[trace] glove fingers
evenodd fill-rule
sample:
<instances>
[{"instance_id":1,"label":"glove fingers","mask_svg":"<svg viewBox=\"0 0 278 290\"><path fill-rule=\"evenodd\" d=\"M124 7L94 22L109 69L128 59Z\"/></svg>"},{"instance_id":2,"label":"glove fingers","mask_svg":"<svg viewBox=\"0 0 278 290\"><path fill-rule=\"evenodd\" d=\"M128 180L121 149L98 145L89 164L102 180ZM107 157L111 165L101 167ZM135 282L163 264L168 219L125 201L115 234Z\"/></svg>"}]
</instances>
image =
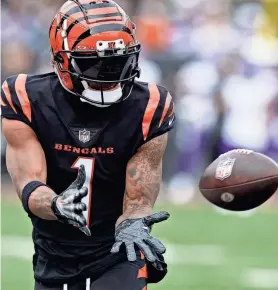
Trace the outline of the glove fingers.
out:
<instances>
[{"instance_id":1,"label":"glove fingers","mask_svg":"<svg viewBox=\"0 0 278 290\"><path fill-rule=\"evenodd\" d=\"M85 235L90 236L91 236L91 233L89 228L87 227L89 226L85 226L83 227L79 227L79 230L83 232Z\"/></svg>"},{"instance_id":2,"label":"glove fingers","mask_svg":"<svg viewBox=\"0 0 278 290\"><path fill-rule=\"evenodd\" d=\"M75 189L73 188L71 189L67 189L67 190L63 192L62 197L63 198L65 203L72 203L74 199L76 194L78 193L78 191L75 187Z\"/></svg>"},{"instance_id":3,"label":"glove fingers","mask_svg":"<svg viewBox=\"0 0 278 290\"><path fill-rule=\"evenodd\" d=\"M165 211L160 211L162 212L159 212L149 216L143 218L143 221L146 225L150 227L151 226L156 223L157 223L167 220L170 216L170 214L169 213Z\"/></svg>"},{"instance_id":4,"label":"glove fingers","mask_svg":"<svg viewBox=\"0 0 278 290\"><path fill-rule=\"evenodd\" d=\"M136 244L143 253L146 259L150 262L154 262L156 259L156 258L147 244L146 244L142 241L138 241L140 242L135 242Z\"/></svg>"},{"instance_id":5,"label":"glove fingers","mask_svg":"<svg viewBox=\"0 0 278 290\"><path fill-rule=\"evenodd\" d=\"M162 242L161 242L157 239L153 237L149 237L151 238L145 239L145 241L156 253L160 254L164 254L166 251L166 249Z\"/></svg>"},{"instance_id":6,"label":"glove fingers","mask_svg":"<svg viewBox=\"0 0 278 290\"><path fill-rule=\"evenodd\" d=\"M75 213L72 214L72 219L71 219L72 221L77 223L80 227L86 226L86 222L87 224L85 217L83 215L79 215Z\"/></svg>"},{"instance_id":7,"label":"glove fingers","mask_svg":"<svg viewBox=\"0 0 278 290\"><path fill-rule=\"evenodd\" d=\"M75 193L74 197L74 201L76 202L80 202L83 198L83 197L87 196L88 192L88 188L86 187L82 187L79 191Z\"/></svg>"},{"instance_id":8,"label":"glove fingers","mask_svg":"<svg viewBox=\"0 0 278 290\"><path fill-rule=\"evenodd\" d=\"M127 255L128 261L132 262L136 261L137 258L136 253L134 248L134 244L132 243L125 243Z\"/></svg>"},{"instance_id":9,"label":"glove fingers","mask_svg":"<svg viewBox=\"0 0 278 290\"><path fill-rule=\"evenodd\" d=\"M113 253L118 253L122 244L122 242L118 242L114 243L114 244L110 252Z\"/></svg>"},{"instance_id":10,"label":"glove fingers","mask_svg":"<svg viewBox=\"0 0 278 290\"><path fill-rule=\"evenodd\" d=\"M90 236L91 236L91 233L89 228L88 227L88 226L79 227L81 226L77 223L71 220L69 220L69 224L70 224L77 228L85 234L85 235Z\"/></svg>"},{"instance_id":11,"label":"glove fingers","mask_svg":"<svg viewBox=\"0 0 278 290\"><path fill-rule=\"evenodd\" d=\"M86 204L82 203L79 203L75 205L75 212L80 213L87 210L87 208Z\"/></svg>"},{"instance_id":12,"label":"glove fingers","mask_svg":"<svg viewBox=\"0 0 278 290\"><path fill-rule=\"evenodd\" d=\"M78 189L81 189L83 185L86 180L86 174L85 167L84 165L80 165L78 175L76 181L76 185Z\"/></svg>"},{"instance_id":13,"label":"glove fingers","mask_svg":"<svg viewBox=\"0 0 278 290\"><path fill-rule=\"evenodd\" d=\"M81 189L86 179L86 173L84 165L82 165L84 164L80 165L78 173L76 180L72 183L68 189L77 188L77 189Z\"/></svg>"}]
</instances>

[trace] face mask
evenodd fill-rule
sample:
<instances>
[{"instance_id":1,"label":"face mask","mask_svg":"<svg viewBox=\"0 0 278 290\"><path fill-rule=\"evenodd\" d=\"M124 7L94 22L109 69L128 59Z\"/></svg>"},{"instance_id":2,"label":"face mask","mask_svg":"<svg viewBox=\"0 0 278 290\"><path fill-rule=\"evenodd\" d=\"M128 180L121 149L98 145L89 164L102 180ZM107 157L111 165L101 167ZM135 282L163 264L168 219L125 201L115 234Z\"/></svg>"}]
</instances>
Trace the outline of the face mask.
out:
<instances>
[{"instance_id":1,"label":"face mask","mask_svg":"<svg viewBox=\"0 0 278 290\"><path fill-rule=\"evenodd\" d=\"M108 107L111 105L104 105L100 104L90 103L89 100L96 102L102 102L101 93L101 91L95 90L89 89L91 88L87 88L83 91L82 96L87 99L79 99L83 102L86 102L98 107ZM107 91L103 91L103 98L105 103L113 103L117 102L121 98L123 94L122 87L119 85L116 89Z\"/></svg>"}]
</instances>

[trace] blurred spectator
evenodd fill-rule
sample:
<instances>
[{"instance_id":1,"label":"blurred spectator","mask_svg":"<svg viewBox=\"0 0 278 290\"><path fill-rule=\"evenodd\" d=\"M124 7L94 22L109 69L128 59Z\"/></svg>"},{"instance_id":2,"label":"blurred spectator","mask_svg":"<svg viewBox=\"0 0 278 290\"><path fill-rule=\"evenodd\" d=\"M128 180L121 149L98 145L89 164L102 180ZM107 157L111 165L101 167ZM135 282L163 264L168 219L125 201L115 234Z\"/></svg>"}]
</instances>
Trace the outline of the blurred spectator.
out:
<instances>
[{"instance_id":1,"label":"blurred spectator","mask_svg":"<svg viewBox=\"0 0 278 290\"><path fill-rule=\"evenodd\" d=\"M36 54L25 45L25 43L19 42L11 42L2 44L2 78L6 78L19 72L26 72L26 71L31 73L35 71L36 67Z\"/></svg>"}]
</instances>

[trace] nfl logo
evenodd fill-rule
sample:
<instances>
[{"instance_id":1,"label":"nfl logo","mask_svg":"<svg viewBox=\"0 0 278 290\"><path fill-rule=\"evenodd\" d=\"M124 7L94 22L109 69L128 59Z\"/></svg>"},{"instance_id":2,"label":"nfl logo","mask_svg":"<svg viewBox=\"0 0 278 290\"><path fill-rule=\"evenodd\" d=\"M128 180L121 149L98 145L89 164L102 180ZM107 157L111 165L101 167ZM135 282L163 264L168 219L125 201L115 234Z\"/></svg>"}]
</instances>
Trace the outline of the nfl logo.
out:
<instances>
[{"instance_id":1,"label":"nfl logo","mask_svg":"<svg viewBox=\"0 0 278 290\"><path fill-rule=\"evenodd\" d=\"M90 131L88 131L85 129L83 130L79 130L79 140L84 143L86 143L90 141Z\"/></svg>"},{"instance_id":2,"label":"nfl logo","mask_svg":"<svg viewBox=\"0 0 278 290\"><path fill-rule=\"evenodd\" d=\"M234 158L228 158L223 160L222 160L219 162L217 167L216 170L215 178L220 180L222 181L226 179L231 176L232 170L236 159Z\"/></svg>"}]
</instances>

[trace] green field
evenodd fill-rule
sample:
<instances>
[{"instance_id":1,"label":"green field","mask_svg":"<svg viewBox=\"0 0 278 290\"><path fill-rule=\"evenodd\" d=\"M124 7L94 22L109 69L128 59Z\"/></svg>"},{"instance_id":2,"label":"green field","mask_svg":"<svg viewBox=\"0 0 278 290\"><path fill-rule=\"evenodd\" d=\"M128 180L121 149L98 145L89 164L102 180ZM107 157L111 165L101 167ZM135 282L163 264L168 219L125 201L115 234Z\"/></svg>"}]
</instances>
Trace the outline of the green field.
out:
<instances>
[{"instance_id":1,"label":"green field","mask_svg":"<svg viewBox=\"0 0 278 290\"><path fill-rule=\"evenodd\" d=\"M225 290L278 289L278 212L274 209L262 209L250 217L240 217L232 215L221 215L210 208L189 208L165 207L171 214L171 219L155 228L154 234L164 240L168 246L167 257L169 264L169 275L158 285L149 286L149 290ZM2 202L2 290L33 290L31 259L30 233L31 233L30 223L20 206L12 202Z\"/></svg>"}]
</instances>

